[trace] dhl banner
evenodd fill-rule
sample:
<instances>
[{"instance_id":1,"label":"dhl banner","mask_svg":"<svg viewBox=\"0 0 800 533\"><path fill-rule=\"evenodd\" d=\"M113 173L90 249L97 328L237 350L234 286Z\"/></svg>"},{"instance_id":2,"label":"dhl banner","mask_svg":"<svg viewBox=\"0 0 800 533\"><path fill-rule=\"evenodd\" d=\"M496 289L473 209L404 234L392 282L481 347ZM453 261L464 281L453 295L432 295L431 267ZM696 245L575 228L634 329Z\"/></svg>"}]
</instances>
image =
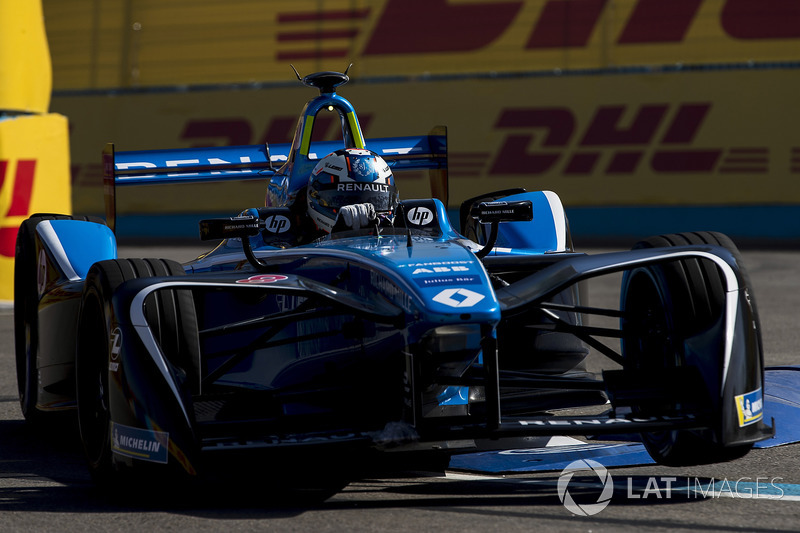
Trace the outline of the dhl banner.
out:
<instances>
[{"instance_id":1,"label":"dhl banner","mask_svg":"<svg viewBox=\"0 0 800 533\"><path fill-rule=\"evenodd\" d=\"M47 114L51 91L51 66L40 0L17 0L0 2L0 113L0 303L4 304L13 300L13 287L15 244L18 227L33 212L71 213L68 130L66 117L55 114Z\"/></svg>"},{"instance_id":2,"label":"dhl banner","mask_svg":"<svg viewBox=\"0 0 800 533\"><path fill-rule=\"evenodd\" d=\"M800 91L800 76L793 70L731 70L727 71L459 80L412 83L352 83L339 91L355 105L366 138L420 134L439 124L448 126L451 205L489 190L519 187L556 190L567 207L657 205L800 205L800 108L794 102ZM115 141L118 150L289 142L302 104L316 92L297 83L294 87L258 90L181 92L169 94L135 94L110 97L66 96L54 98L53 107L70 117L73 128L73 176L75 207L80 212L102 213L102 172L100 151L106 142ZM221 212L262 205L265 185L253 182L188 188L126 189L120 196L122 212ZM398 176L402 196L408 198L429 194L422 176ZM339 123L321 114L318 124L327 138L335 138Z\"/></svg>"},{"instance_id":3,"label":"dhl banner","mask_svg":"<svg viewBox=\"0 0 800 533\"><path fill-rule=\"evenodd\" d=\"M152 87L186 84L284 82L291 62L303 72L344 69L350 61L358 65L355 74L363 78L478 73L498 73L630 67L797 62L800 45L800 6L796 0L269 0L227 0L223 2L172 0L154 2L106 0L43 0L53 58L56 89Z\"/></svg>"},{"instance_id":4,"label":"dhl banner","mask_svg":"<svg viewBox=\"0 0 800 533\"><path fill-rule=\"evenodd\" d=\"M16 238L19 225L33 212L71 213L71 191L69 177L69 149L67 119L57 113L38 116L26 116L0 121L0 301L13 301L13 270Z\"/></svg>"}]
</instances>

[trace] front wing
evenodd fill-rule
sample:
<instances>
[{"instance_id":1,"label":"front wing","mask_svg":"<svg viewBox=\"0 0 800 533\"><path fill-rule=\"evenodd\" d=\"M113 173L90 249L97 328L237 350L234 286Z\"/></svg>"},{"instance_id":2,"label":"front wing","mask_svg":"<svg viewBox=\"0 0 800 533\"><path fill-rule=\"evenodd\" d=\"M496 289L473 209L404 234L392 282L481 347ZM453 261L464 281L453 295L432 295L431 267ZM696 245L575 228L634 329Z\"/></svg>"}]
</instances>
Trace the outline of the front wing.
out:
<instances>
[{"instance_id":1,"label":"front wing","mask_svg":"<svg viewBox=\"0 0 800 533\"><path fill-rule=\"evenodd\" d=\"M421 332L428 331L422 310L402 309L381 298L348 293L300 276L264 276L260 282L244 283L242 273L133 280L122 285L113 297L114 327L120 328L122 343L119 361L109 361L111 414L115 427L145 431L143 440L161 440L173 462L192 474L201 468L206 456L227 452L305 446L357 446L381 450L436 450L450 453L473 448L476 440L535 435L600 435L680 429L709 429L719 443L728 446L750 443L769 437L773 431L761 418L742 420L742 401L763 388L763 362L752 309L734 257L724 248L704 246L642 250L590 256L574 253L496 292L504 318L539 309L546 312L558 310L551 297L581 281L615 272L694 257L712 261L722 270L726 288L724 309L715 325L701 336L687 341L701 371L692 375L666 376L657 388L662 394L676 396L688 408L669 416L637 416L630 408L641 395L653 394L652 388L636 382L639 376L621 371L606 372L603 379L512 373L499 367L493 326L481 326L481 357L467 368L452 374L432 373L419 349ZM285 303L287 296L300 305L287 313L231 313L231 308L200 312L215 316L214 328L200 329L200 337L227 334L250 339L242 344L250 349L258 342L273 349L259 354L269 360L284 358L281 369L270 383L248 383L242 370L230 374L242 378L240 384L225 374L246 362L233 348L223 357L240 357L223 368L204 362L202 387L191 393L158 343L142 309L150 293L160 290L189 290L198 299L213 292L256 310L259 303L272 298ZM555 414L546 412L514 417L503 415L502 396L508 389L591 391L607 394L611 409L599 414ZM612 359L622 358L597 337L620 336L609 330L559 322L555 313L555 329L571 332ZM471 391L467 410L431 409L429 391L436 387L461 387ZM314 313L323 330L292 330L288 336L282 325L305 320ZM116 450L116 461L152 460ZM324 338L327 349L303 360ZM574 310L588 314L606 311L577 306ZM708 394L694 394L693 386L704 387ZM332 380L299 377L333 375Z\"/></svg>"}]
</instances>

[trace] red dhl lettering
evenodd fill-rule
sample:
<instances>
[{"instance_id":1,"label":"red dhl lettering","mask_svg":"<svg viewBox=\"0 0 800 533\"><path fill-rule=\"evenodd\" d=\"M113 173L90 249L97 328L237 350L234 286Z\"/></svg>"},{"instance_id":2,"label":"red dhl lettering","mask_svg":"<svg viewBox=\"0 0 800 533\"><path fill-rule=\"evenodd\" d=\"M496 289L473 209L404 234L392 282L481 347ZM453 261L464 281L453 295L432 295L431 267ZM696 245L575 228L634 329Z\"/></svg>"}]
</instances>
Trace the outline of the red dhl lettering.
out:
<instances>
[{"instance_id":1,"label":"red dhl lettering","mask_svg":"<svg viewBox=\"0 0 800 533\"><path fill-rule=\"evenodd\" d=\"M727 0L721 12L720 19L722 27L727 34L734 38L748 40L777 39L791 39L800 38L800 6L796 0Z\"/></svg>"},{"instance_id":2,"label":"red dhl lettering","mask_svg":"<svg viewBox=\"0 0 800 533\"><path fill-rule=\"evenodd\" d=\"M278 14L278 21L282 29L277 35L277 42L290 44L288 49L281 49L276 52L276 58L280 61L325 58L345 58L352 54L350 48L365 26L363 22L371 12L369 8L343 10L325 10L313 12L291 12ZM301 30L296 29L296 23L305 24L311 22L319 24L329 21L350 21L353 25L348 28L323 29L317 28L309 32L304 25ZM320 47L314 44L331 40L335 43L329 47ZM310 41L314 45L309 47L306 43Z\"/></svg>"},{"instance_id":3,"label":"red dhl lettering","mask_svg":"<svg viewBox=\"0 0 800 533\"><path fill-rule=\"evenodd\" d=\"M35 174L36 160L21 159L17 161L15 176L13 183L13 190L8 210L4 213L5 217L20 216L26 216L28 213ZM2 191L6 181L5 179L9 165L9 160L2 160L0 163L0 191Z\"/></svg>"},{"instance_id":4,"label":"red dhl lettering","mask_svg":"<svg viewBox=\"0 0 800 533\"><path fill-rule=\"evenodd\" d=\"M769 148L761 146L742 146L696 149L690 147L713 108L708 101L679 104L653 103L638 106L616 105L598 106L584 128L579 122L579 115L567 107L506 108L500 111L493 128L505 134L497 147L484 146L484 150L473 152L449 152L448 161L453 177L466 178L483 176L488 173L511 175L539 175L551 172L567 175L589 175L599 171L609 175L633 173L642 170L642 164L649 164L652 171L659 173L711 173L729 174L769 172ZM73 184L89 187L102 185L102 164L72 165ZM200 139L207 133L213 136L211 125L219 123L219 119L197 119L188 121L181 140ZM280 116L272 119L265 130L268 142L288 142L279 133L283 125L288 124L289 117ZM252 133L252 125L244 119L227 119L228 131L242 130ZM790 173L800 173L800 148L793 148L789 157ZM19 182L23 190L32 184L24 179L31 171L24 165L19 170L24 178ZM333 123L320 129L329 139L334 135L338 125ZM7 164L0 162L0 178L5 176ZM12 214L23 209L18 199ZM234 139L247 145L251 138ZM372 114L365 114L364 124L372 119ZM198 146L210 145L198 142Z\"/></svg>"},{"instance_id":5,"label":"red dhl lettering","mask_svg":"<svg viewBox=\"0 0 800 533\"><path fill-rule=\"evenodd\" d=\"M8 206L4 213L0 213L4 218L13 217L27 216L29 212L35 175L36 160L28 159L21 159L17 161L13 179L6 179L11 165L9 160L0 160L0 197L5 196L6 187L11 187L12 189ZM15 246L18 224L0 227L0 256L13 258L15 254Z\"/></svg>"},{"instance_id":6,"label":"red dhl lettering","mask_svg":"<svg viewBox=\"0 0 800 533\"><path fill-rule=\"evenodd\" d=\"M559 170L565 175L588 174L594 173L608 147L626 147L612 151L605 168L605 174L631 173L636 171L647 149L654 144L657 148L650 158L650 167L657 172L713 172L723 153L724 149L675 149L675 146L691 144L711 109L711 103L682 103L674 111L669 104L644 104L636 108L629 106L600 106L587 126L581 131L573 112L567 108L503 109L495 127L500 130L515 130L505 137L491 168L492 173L514 175L542 174ZM532 130L546 132L540 143L541 150L531 151L536 137ZM633 117L622 126L625 115ZM571 145L575 146L572 150L557 149ZM604 152L593 148L604 147ZM659 138L658 131L664 131Z\"/></svg>"},{"instance_id":7,"label":"red dhl lettering","mask_svg":"<svg viewBox=\"0 0 800 533\"><path fill-rule=\"evenodd\" d=\"M473 51L486 47L500 37L516 18L524 2L517 1L453 4L445 0L388 0L381 16L367 42L363 55L414 54Z\"/></svg>"},{"instance_id":8,"label":"red dhl lettering","mask_svg":"<svg viewBox=\"0 0 800 533\"><path fill-rule=\"evenodd\" d=\"M669 43L682 42L700 7L702 0L672 0L665 2L661 0L639 0L618 39L619 44Z\"/></svg>"},{"instance_id":9,"label":"red dhl lettering","mask_svg":"<svg viewBox=\"0 0 800 533\"><path fill-rule=\"evenodd\" d=\"M457 3L446 0L387 0L383 10L365 40L362 56L376 56L394 54L427 54L477 51L494 43L515 24L525 3L521 0ZM285 30L278 33L277 40L282 46L275 52L278 61L350 57L371 13L371 8L358 9L279 13L277 18ZM547 0L541 8L525 41L518 44L525 50L587 47L605 12L614 4L608 0ZM721 28L730 38L744 40L785 39L800 39L800 11L795 0L726 0L717 14ZM616 44L627 45L682 42L698 17L703 0L638 0L615 38ZM315 28L312 32L307 28L310 21L321 25L330 21L352 21L349 27ZM409 29L413 29L413 38L409 38Z\"/></svg>"}]
</instances>

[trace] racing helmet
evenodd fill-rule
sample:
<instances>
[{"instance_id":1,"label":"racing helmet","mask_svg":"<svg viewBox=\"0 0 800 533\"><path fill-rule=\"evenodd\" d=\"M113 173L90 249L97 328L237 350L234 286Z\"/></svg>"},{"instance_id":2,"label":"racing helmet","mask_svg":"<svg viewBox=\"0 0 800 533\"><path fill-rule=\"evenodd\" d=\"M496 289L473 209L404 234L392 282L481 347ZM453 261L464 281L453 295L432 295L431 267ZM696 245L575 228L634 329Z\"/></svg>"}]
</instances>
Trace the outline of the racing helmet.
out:
<instances>
[{"instance_id":1,"label":"racing helmet","mask_svg":"<svg viewBox=\"0 0 800 533\"><path fill-rule=\"evenodd\" d=\"M307 190L308 213L319 228L329 233L335 223L339 209L347 205L369 203L373 205L378 216L391 219L398 204L399 198L392 173L387 163L374 152L364 149L346 148L331 153L320 160L312 171Z\"/></svg>"}]
</instances>

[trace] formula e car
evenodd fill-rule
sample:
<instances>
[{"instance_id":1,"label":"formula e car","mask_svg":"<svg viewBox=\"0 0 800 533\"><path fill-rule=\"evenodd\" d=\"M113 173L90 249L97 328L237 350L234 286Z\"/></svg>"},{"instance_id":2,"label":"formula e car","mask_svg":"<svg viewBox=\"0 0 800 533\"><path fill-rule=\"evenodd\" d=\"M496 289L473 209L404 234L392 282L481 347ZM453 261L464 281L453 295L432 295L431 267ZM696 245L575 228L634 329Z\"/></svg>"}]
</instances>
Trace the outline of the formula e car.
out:
<instances>
[{"instance_id":1,"label":"formula e car","mask_svg":"<svg viewBox=\"0 0 800 533\"><path fill-rule=\"evenodd\" d=\"M106 220L47 214L34 215L20 226L16 251L15 288L16 359L21 406L27 420L46 423L51 412L76 408L82 444L92 476L101 484L144 473L149 480L200 476L260 466L271 472L296 469L321 457L350 471L370 457L444 457L474 450L483 443L530 436L639 433L651 455L659 464L684 465L730 460L773 433L763 416L763 358L758 316L750 284L735 245L721 233L703 232L656 236L642 241L629 251L590 255L574 251L562 203L554 192L515 190L491 192L461 204L457 230L447 213L447 141L444 129L428 135L364 140L353 106L335 90L348 80L346 73L322 72L301 79L320 93L304 106L292 144L122 152L105 149ZM183 265L168 260L116 258L116 190L124 186L259 178L268 181L266 205L229 218L199 221L201 238L221 241L213 250ZM385 158L394 171L429 169L434 198L402 200L393 226L336 232L310 243L298 244L298 211L311 170L321 157L341 147L368 148ZM619 306L598 309L584 300L583 284L610 274L620 279ZM312 143L314 120L325 109L341 117L342 141ZM600 373L587 372L586 359L591 350L611 363Z\"/></svg>"}]
</instances>

